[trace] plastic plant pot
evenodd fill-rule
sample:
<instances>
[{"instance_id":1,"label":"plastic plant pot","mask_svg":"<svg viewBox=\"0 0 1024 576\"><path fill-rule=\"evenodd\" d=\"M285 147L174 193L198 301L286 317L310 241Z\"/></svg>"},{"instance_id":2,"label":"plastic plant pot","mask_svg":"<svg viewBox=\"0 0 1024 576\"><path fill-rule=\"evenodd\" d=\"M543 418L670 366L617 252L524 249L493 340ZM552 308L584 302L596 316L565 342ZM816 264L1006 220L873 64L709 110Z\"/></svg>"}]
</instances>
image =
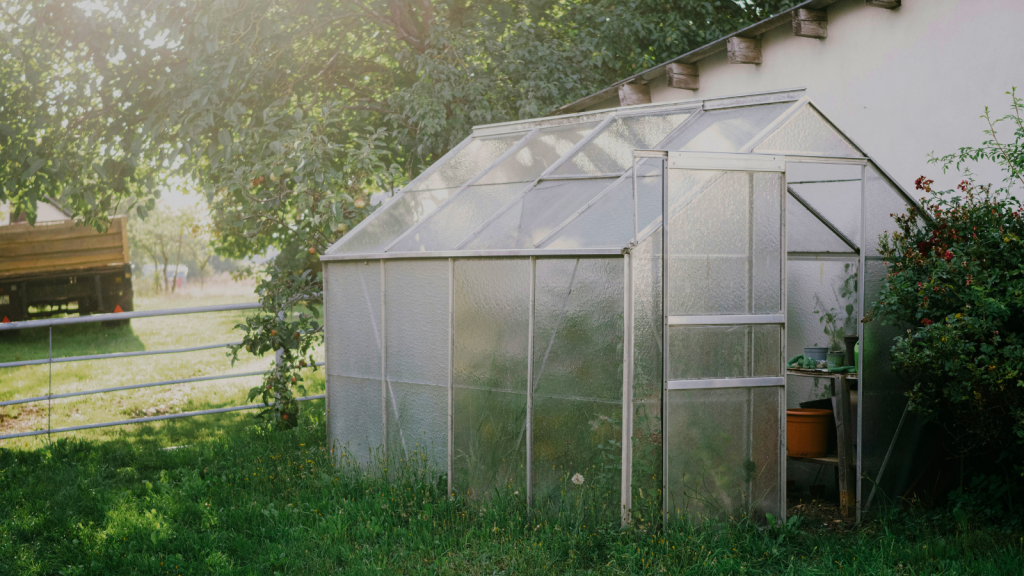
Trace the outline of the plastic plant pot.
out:
<instances>
[{"instance_id":1,"label":"plastic plant pot","mask_svg":"<svg viewBox=\"0 0 1024 576\"><path fill-rule=\"evenodd\" d=\"M804 355L808 358L817 361L821 362L826 360L828 349L827 347L804 347Z\"/></svg>"},{"instance_id":2,"label":"plastic plant pot","mask_svg":"<svg viewBox=\"0 0 1024 576\"><path fill-rule=\"evenodd\" d=\"M832 416L831 410L806 408L787 409L787 454L792 457L813 458L825 456L827 452L828 436L828 429Z\"/></svg>"},{"instance_id":3,"label":"plastic plant pot","mask_svg":"<svg viewBox=\"0 0 1024 576\"><path fill-rule=\"evenodd\" d=\"M826 364L828 368L832 368L839 367L844 365L845 356L845 352L829 352L827 355Z\"/></svg>"}]
</instances>

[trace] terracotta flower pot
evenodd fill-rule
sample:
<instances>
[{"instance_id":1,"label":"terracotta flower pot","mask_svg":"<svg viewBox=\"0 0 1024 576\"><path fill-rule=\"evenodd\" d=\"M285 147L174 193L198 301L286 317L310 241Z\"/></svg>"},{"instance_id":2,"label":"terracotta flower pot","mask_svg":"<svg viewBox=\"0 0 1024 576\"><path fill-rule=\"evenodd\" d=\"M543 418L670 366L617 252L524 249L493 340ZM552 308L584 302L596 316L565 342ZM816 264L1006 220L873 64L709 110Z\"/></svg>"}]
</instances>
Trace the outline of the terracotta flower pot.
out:
<instances>
[{"instance_id":1,"label":"terracotta flower pot","mask_svg":"<svg viewBox=\"0 0 1024 576\"><path fill-rule=\"evenodd\" d=\"M787 410L787 452L788 456L811 458L825 456L827 452L828 436L828 429L833 411L824 409L798 408Z\"/></svg>"}]
</instances>

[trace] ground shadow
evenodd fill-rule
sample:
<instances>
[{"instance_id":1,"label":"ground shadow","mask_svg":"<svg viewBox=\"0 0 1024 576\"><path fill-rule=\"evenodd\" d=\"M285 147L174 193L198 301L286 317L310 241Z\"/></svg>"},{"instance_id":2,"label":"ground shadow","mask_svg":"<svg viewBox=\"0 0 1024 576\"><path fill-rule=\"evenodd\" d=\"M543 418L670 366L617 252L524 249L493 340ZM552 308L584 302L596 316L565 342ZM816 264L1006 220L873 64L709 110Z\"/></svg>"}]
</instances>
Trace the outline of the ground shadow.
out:
<instances>
[{"instance_id":1,"label":"ground shadow","mask_svg":"<svg viewBox=\"0 0 1024 576\"><path fill-rule=\"evenodd\" d=\"M53 326L53 358L72 356L139 351L146 350L145 345L135 333L131 325L105 326L98 322L96 323ZM49 358L50 342L50 328L45 328L21 329L15 333L0 334L2 345L0 345L0 362L9 362L42 359Z\"/></svg>"}]
</instances>

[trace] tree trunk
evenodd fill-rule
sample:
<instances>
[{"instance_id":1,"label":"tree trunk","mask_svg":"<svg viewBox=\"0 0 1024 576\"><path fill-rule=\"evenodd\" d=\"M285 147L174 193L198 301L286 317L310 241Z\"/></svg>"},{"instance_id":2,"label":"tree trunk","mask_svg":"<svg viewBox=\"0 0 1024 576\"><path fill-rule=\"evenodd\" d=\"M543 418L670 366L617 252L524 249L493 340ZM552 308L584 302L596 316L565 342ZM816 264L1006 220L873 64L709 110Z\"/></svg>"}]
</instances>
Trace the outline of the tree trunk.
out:
<instances>
[{"instance_id":1,"label":"tree trunk","mask_svg":"<svg viewBox=\"0 0 1024 576\"><path fill-rule=\"evenodd\" d=\"M178 268L180 264L180 259L182 246L182 242L184 230L183 227L179 233L178 247L175 266L174 271L174 278L172 282L171 289L171 293L174 294L177 282L177 278Z\"/></svg>"}]
</instances>

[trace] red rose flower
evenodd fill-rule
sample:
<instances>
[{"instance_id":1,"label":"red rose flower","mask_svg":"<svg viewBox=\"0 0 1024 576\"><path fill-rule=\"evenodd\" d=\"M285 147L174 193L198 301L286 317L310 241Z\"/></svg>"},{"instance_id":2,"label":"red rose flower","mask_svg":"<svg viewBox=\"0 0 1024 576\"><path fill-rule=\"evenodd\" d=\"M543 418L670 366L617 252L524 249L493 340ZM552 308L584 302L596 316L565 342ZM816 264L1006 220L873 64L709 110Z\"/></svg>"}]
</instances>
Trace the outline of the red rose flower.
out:
<instances>
[{"instance_id":1,"label":"red rose flower","mask_svg":"<svg viewBox=\"0 0 1024 576\"><path fill-rule=\"evenodd\" d=\"M926 326L933 324L933 322L931 319L925 318L921 320L921 323Z\"/></svg>"}]
</instances>

